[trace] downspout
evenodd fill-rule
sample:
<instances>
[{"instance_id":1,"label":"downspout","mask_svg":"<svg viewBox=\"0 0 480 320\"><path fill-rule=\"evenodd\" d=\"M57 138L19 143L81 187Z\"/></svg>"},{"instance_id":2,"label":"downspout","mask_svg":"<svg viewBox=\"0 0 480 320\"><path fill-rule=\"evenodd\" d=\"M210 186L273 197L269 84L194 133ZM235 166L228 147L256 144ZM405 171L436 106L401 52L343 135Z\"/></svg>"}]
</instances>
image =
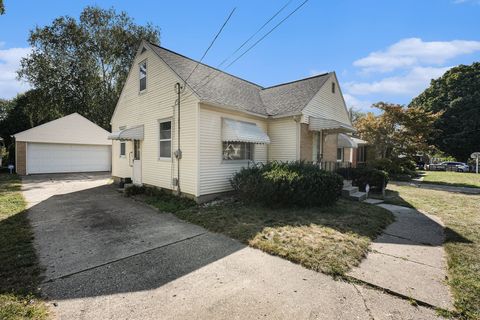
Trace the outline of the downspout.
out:
<instances>
[{"instance_id":1,"label":"downspout","mask_svg":"<svg viewBox=\"0 0 480 320\"><path fill-rule=\"evenodd\" d=\"M177 149L175 152L175 156L177 159L177 194L179 195L181 194L180 183L180 160L182 156L182 153L180 147L180 122L181 116L180 118L181 106L181 95L182 87L181 85L178 81L175 85L175 89L177 94L178 108L178 132L178 140Z\"/></svg>"}]
</instances>

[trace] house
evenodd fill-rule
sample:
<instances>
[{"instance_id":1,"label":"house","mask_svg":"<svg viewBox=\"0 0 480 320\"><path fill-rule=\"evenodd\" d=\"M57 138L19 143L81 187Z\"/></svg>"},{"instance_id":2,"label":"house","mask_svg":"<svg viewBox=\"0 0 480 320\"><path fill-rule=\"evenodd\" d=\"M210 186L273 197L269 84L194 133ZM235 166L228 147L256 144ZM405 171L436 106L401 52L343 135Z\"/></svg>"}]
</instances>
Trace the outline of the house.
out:
<instances>
[{"instance_id":1,"label":"house","mask_svg":"<svg viewBox=\"0 0 480 320\"><path fill-rule=\"evenodd\" d=\"M17 173L23 175L45 173L111 171L111 142L108 138L109 132L100 127L77 113L74 113L46 123L14 135L16 155L15 165Z\"/></svg>"},{"instance_id":2,"label":"house","mask_svg":"<svg viewBox=\"0 0 480 320\"><path fill-rule=\"evenodd\" d=\"M316 162L320 165L348 160L343 153L339 154L339 134L354 132L336 75L332 72L270 87L264 87L221 71L159 46L143 41L139 48L111 120L112 130L112 175L116 181L129 178L135 183L159 187L176 191L202 201L213 197L219 193L231 190L229 180L236 171L252 162L305 160Z\"/></svg>"}]
</instances>

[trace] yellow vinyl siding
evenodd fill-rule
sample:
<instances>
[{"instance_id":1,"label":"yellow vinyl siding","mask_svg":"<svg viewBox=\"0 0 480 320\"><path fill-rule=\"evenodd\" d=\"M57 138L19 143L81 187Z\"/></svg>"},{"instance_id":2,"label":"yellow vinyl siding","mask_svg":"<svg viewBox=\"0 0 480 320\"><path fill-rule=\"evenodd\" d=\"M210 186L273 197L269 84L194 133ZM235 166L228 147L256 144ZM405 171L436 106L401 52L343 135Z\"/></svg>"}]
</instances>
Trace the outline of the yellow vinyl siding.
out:
<instances>
[{"instance_id":1,"label":"yellow vinyl siding","mask_svg":"<svg viewBox=\"0 0 480 320\"><path fill-rule=\"evenodd\" d=\"M293 117L286 117L288 118L271 119L268 124L268 134L272 143L268 147L268 160L271 161L277 160L278 161L296 161L299 147L298 140L299 140L298 133L298 123L294 121Z\"/></svg>"},{"instance_id":2,"label":"yellow vinyl siding","mask_svg":"<svg viewBox=\"0 0 480 320\"><path fill-rule=\"evenodd\" d=\"M302 112L304 118L302 122L308 123L308 117L316 117L336 120L351 126L351 121L337 80L335 76L331 75L330 77L318 92L307 105ZM335 84L335 94L331 90L333 81Z\"/></svg>"},{"instance_id":3,"label":"yellow vinyl siding","mask_svg":"<svg viewBox=\"0 0 480 320\"><path fill-rule=\"evenodd\" d=\"M199 134L200 148L199 152L200 158L199 168L200 190L200 195L204 195L232 190L229 180L235 172L247 165L248 161L223 161L222 136L222 117L255 123L266 132L267 128L266 120L221 110L216 108L201 104L199 121L200 123ZM260 144L254 144L254 162L265 162L267 158L267 146Z\"/></svg>"},{"instance_id":4,"label":"yellow vinyl siding","mask_svg":"<svg viewBox=\"0 0 480 320\"><path fill-rule=\"evenodd\" d=\"M175 82L181 82L169 67L150 49L136 57L120 98L112 120L112 131L118 131L120 126L132 127L138 125L144 125L144 139L141 144L142 182L147 184L169 189L174 189L172 185L172 178L177 177L176 160L173 155L173 151L177 149L177 111L174 115L174 107L177 96L174 90ZM196 185L197 181L196 166L197 161L196 142L198 99L187 89L182 96L189 97L181 103L181 148L183 155L180 161L180 185L182 192L190 194L197 195ZM119 158L120 141L113 141L112 175L119 177L132 177L132 169L129 165L129 154L134 150L132 141L126 141L126 158ZM159 160L159 120L172 118L172 160ZM138 64L147 58L147 89L139 93L139 77Z\"/></svg>"}]
</instances>

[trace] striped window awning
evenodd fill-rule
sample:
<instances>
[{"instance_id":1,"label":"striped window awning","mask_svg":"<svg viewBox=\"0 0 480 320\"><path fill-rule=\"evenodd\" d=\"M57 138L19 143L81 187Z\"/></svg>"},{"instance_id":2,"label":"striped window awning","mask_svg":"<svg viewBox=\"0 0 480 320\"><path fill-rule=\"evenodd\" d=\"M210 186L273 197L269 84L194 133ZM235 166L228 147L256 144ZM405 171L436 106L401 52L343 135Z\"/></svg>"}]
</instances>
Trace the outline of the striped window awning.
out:
<instances>
[{"instance_id":1,"label":"striped window awning","mask_svg":"<svg viewBox=\"0 0 480 320\"><path fill-rule=\"evenodd\" d=\"M341 148L358 148L358 144L353 140L353 138L345 134L340 133L339 135L338 133L338 147Z\"/></svg>"},{"instance_id":2,"label":"striped window awning","mask_svg":"<svg viewBox=\"0 0 480 320\"><path fill-rule=\"evenodd\" d=\"M144 126L142 125L138 125L140 126L137 126L118 131L111 133L108 137L108 139L113 140L143 140L144 138Z\"/></svg>"},{"instance_id":3,"label":"striped window awning","mask_svg":"<svg viewBox=\"0 0 480 320\"><path fill-rule=\"evenodd\" d=\"M254 123L246 122L223 118L222 125L222 141L235 142L243 142L261 144L269 144L270 140L269 136L259 127Z\"/></svg>"}]
</instances>

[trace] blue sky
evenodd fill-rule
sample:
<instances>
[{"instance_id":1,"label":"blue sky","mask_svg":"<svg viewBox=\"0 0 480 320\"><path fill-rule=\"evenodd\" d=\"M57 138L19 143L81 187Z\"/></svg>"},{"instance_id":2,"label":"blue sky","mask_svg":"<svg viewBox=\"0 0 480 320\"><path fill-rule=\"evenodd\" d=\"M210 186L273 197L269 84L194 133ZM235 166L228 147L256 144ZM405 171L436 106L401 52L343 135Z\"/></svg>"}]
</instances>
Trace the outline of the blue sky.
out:
<instances>
[{"instance_id":1,"label":"blue sky","mask_svg":"<svg viewBox=\"0 0 480 320\"><path fill-rule=\"evenodd\" d=\"M480 61L480 0L404 0L400 1L370 0L341 0L333 1L311 0L253 49L226 71L265 86L286 82L328 71L336 71L348 105L369 112L371 102L385 101L405 104L429 85L430 79L438 77L452 66ZM198 60L230 11L236 6L236 11L221 35L204 60L208 64L216 66L231 53L274 13L287 2L270 0L176 1L94 1L4 0L7 15L0 16L0 98L11 98L17 93L27 89L29 85L15 80L15 73L20 57L29 53L27 38L32 27L47 25L56 17L63 15L78 16L84 6L92 5L126 11L139 24L150 22L161 28L161 45ZM288 7L264 31L267 31L304 0L292 0Z\"/></svg>"}]
</instances>

